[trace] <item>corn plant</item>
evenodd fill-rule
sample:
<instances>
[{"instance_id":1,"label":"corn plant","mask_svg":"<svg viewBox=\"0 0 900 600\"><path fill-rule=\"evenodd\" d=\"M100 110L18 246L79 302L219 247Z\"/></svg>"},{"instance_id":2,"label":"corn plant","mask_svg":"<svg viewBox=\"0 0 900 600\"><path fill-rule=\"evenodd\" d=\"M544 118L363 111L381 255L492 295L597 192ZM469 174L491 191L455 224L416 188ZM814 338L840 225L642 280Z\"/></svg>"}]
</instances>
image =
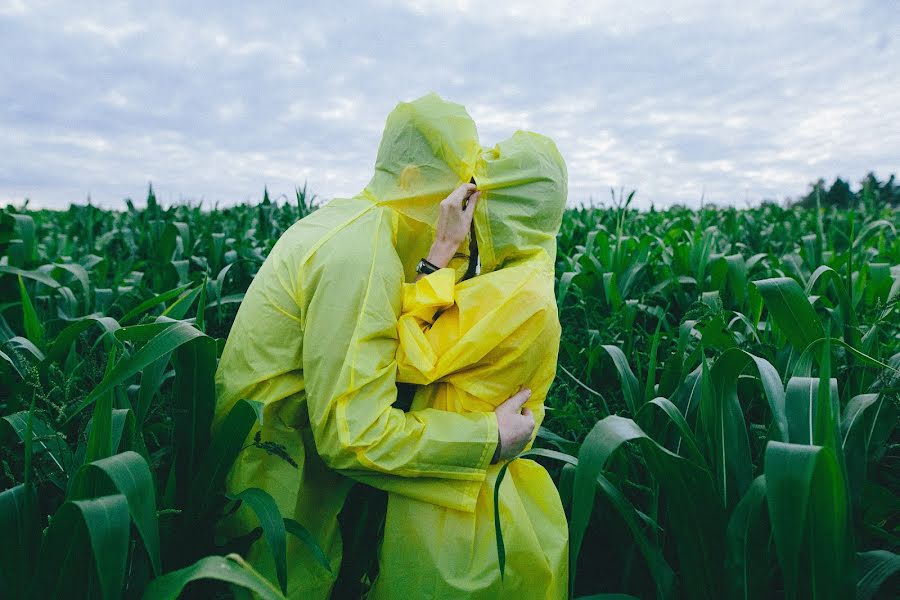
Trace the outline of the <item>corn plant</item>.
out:
<instances>
[{"instance_id":1,"label":"corn plant","mask_svg":"<svg viewBox=\"0 0 900 600\"><path fill-rule=\"evenodd\" d=\"M186 205L163 211L150 189L147 208L117 213L89 206L71 207L67 213L3 214L0 220L0 288L4 302L0 311L0 336L4 386L0 397L4 491L0 493L0 526L7 540L0 563L0 597L175 598L184 591L203 598L225 583L248 589L265 598L283 598L286 582L285 536L297 535L326 569L330 567L315 541L299 523L282 519L271 496L253 487L231 497L222 494L225 474L261 417L259 406L250 400L237 403L214 440L209 435L215 403L214 374L222 340L213 336L226 333L242 294L273 241L308 206L288 207L276 214L273 204L229 209L220 230L208 226L206 213ZM277 582L266 581L231 548L215 544L216 520L245 502L259 516L260 530L273 550L280 574ZM237 230L250 223L265 234L264 240Z\"/></svg>"},{"instance_id":2,"label":"corn plant","mask_svg":"<svg viewBox=\"0 0 900 600\"><path fill-rule=\"evenodd\" d=\"M564 331L558 380L545 426L563 435L542 436L547 444L570 452L561 471L561 492L569 511L572 593L627 592L643 598L806 598L889 597L898 572L896 437L900 372L900 259L895 208L872 215L854 211L810 211L767 205L753 210L716 209L627 212L627 204L612 211L583 210L568 214L560 235L558 295ZM573 410L580 401L592 410Z\"/></svg>"},{"instance_id":3,"label":"corn plant","mask_svg":"<svg viewBox=\"0 0 900 600\"><path fill-rule=\"evenodd\" d=\"M888 598L896 590L900 523L897 427L900 356L900 244L895 186L868 180L855 205L845 198L838 209L819 201L818 191L797 206L633 210L633 195L614 196L611 208L572 208L566 212L558 238L557 296L563 330L558 374L532 457L545 463L556 478L570 521L571 595L604 598ZM282 519L271 497L253 487L228 497L222 492L225 472L244 447L254 444L261 414L251 397L237 404L211 439L216 362L243 294L280 234L317 207L305 185L290 198L264 195L261 203L223 208L187 204L163 207L149 188L145 209L127 200L121 212L76 204L61 212L6 208L0 217L0 530L11 543L0 546L0 597L170 598L220 596L240 587L264 598L281 598L289 570L284 551L287 535L300 538L323 568L329 568L323 553L299 523ZM344 589L364 594L375 543L350 543L377 530L379 504L362 494L349 524ZM261 525L245 539L228 541L215 537L217 522L242 503L252 508ZM276 580L265 580L241 556L247 543L261 536L274 556ZM498 568L504 569L503 522L497 514Z\"/></svg>"}]
</instances>

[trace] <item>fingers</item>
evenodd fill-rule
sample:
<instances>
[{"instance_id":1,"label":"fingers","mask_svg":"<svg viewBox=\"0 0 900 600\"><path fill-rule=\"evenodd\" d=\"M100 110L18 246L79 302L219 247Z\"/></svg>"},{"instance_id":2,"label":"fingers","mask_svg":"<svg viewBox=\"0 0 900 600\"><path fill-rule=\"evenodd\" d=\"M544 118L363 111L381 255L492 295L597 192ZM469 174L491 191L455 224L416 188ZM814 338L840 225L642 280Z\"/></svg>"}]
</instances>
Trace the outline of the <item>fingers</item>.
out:
<instances>
[{"instance_id":1,"label":"fingers","mask_svg":"<svg viewBox=\"0 0 900 600\"><path fill-rule=\"evenodd\" d=\"M531 397L531 390L527 388L523 388L518 392L503 403L499 408L514 413L520 413L524 404Z\"/></svg>"},{"instance_id":2,"label":"fingers","mask_svg":"<svg viewBox=\"0 0 900 600\"><path fill-rule=\"evenodd\" d=\"M466 183L461 185L448 195L442 203L449 206L457 206L462 207L464 201L475 192L476 186L471 183Z\"/></svg>"},{"instance_id":3,"label":"fingers","mask_svg":"<svg viewBox=\"0 0 900 600\"><path fill-rule=\"evenodd\" d=\"M499 459L504 460L513 459L524 450L533 436L536 425L534 414L529 408L524 407L524 403L531 397L531 389L524 388L496 408L500 444Z\"/></svg>"},{"instance_id":4,"label":"fingers","mask_svg":"<svg viewBox=\"0 0 900 600\"><path fill-rule=\"evenodd\" d=\"M476 191L476 185L473 183L465 183L460 186L456 191L458 192L462 191L462 196L467 196L472 193Z\"/></svg>"},{"instance_id":5,"label":"fingers","mask_svg":"<svg viewBox=\"0 0 900 600\"><path fill-rule=\"evenodd\" d=\"M470 206L472 210L470 212L474 213L474 210L480 197L480 191L476 191L462 201L462 211L467 211Z\"/></svg>"}]
</instances>

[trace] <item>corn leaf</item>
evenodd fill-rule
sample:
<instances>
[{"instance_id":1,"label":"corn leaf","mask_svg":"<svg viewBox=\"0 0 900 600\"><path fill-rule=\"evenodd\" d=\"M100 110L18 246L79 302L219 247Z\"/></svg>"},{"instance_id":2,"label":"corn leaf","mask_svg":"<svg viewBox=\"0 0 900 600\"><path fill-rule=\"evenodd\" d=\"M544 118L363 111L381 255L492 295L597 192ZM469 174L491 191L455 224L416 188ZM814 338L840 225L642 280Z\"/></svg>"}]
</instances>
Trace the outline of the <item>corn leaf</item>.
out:
<instances>
[{"instance_id":1,"label":"corn leaf","mask_svg":"<svg viewBox=\"0 0 900 600\"><path fill-rule=\"evenodd\" d=\"M18 278L21 302L22 304L23 320L26 336L29 340L39 347L43 345L43 327L39 319L20 275Z\"/></svg>"},{"instance_id":2,"label":"corn leaf","mask_svg":"<svg viewBox=\"0 0 900 600\"><path fill-rule=\"evenodd\" d=\"M300 540L305 545L312 555L316 562L329 572L333 572L327 557L314 537L303 525L292 519L284 519L284 523L286 531Z\"/></svg>"},{"instance_id":3,"label":"corn leaf","mask_svg":"<svg viewBox=\"0 0 900 600\"><path fill-rule=\"evenodd\" d=\"M277 578L282 592L287 594L286 527L275 500L266 492L258 488L248 488L237 494L227 495L229 499L242 501L254 512L262 528L263 534L270 549L274 560Z\"/></svg>"},{"instance_id":4,"label":"corn leaf","mask_svg":"<svg viewBox=\"0 0 900 600\"><path fill-rule=\"evenodd\" d=\"M112 435L113 387L110 385L107 392L98 399L93 412L85 457L85 462L90 462L110 456L113 452ZM116 352L114 347L108 358L106 369L105 378L114 370Z\"/></svg>"},{"instance_id":5,"label":"corn leaf","mask_svg":"<svg viewBox=\"0 0 900 600\"><path fill-rule=\"evenodd\" d=\"M200 516L210 507L210 499L214 494L223 489L226 475L239 453L252 429L261 415L261 403L240 399L231 409L213 436L208 450L204 455L199 465L192 483L189 506Z\"/></svg>"},{"instance_id":6,"label":"corn leaf","mask_svg":"<svg viewBox=\"0 0 900 600\"><path fill-rule=\"evenodd\" d=\"M147 312L151 309L172 299L178 296L191 285L189 284L184 284L156 295L142 302L127 312L119 320L120 323L125 324Z\"/></svg>"},{"instance_id":7,"label":"corn leaf","mask_svg":"<svg viewBox=\"0 0 900 600\"><path fill-rule=\"evenodd\" d=\"M670 526L676 539L683 589L693 598L720 598L723 585L722 558L724 554L724 536L725 524L723 506L717 498L710 472L669 451L652 440L631 420L616 416L609 416L597 423L585 439L579 453L573 489L573 499L570 523L570 569L573 573L594 504L597 481L609 458L628 441L639 446L650 471L667 495L671 515Z\"/></svg>"},{"instance_id":8,"label":"corn leaf","mask_svg":"<svg viewBox=\"0 0 900 600\"><path fill-rule=\"evenodd\" d=\"M152 338L134 354L119 361L108 375L101 381L81 404L69 415L67 422L97 400L100 396L126 380L150 364L181 346L197 338L206 336L187 323L175 322Z\"/></svg>"},{"instance_id":9,"label":"corn leaf","mask_svg":"<svg viewBox=\"0 0 900 600\"><path fill-rule=\"evenodd\" d=\"M846 462L852 501L854 506L860 506L869 461L877 458L874 453L881 451L897 424L898 413L896 404L884 394L871 393L856 396L850 400L845 408L840 427L841 443Z\"/></svg>"},{"instance_id":10,"label":"corn leaf","mask_svg":"<svg viewBox=\"0 0 900 600\"><path fill-rule=\"evenodd\" d=\"M632 414L635 414L642 403L640 390L638 381L630 367L626 358L622 350L615 346L609 345L602 345L601 348L608 354L612 361L620 380L625 401Z\"/></svg>"},{"instance_id":11,"label":"corn leaf","mask_svg":"<svg viewBox=\"0 0 900 600\"><path fill-rule=\"evenodd\" d=\"M65 502L54 515L42 542L35 581L34 596L40 598L85 597L100 597L106 599L120 599L123 587L130 530L130 521L127 501L124 495L116 494L98 498Z\"/></svg>"},{"instance_id":12,"label":"corn leaf","mask_svg":"<svg viewBox=\"0 0 900 600\"><path fill-rule=\"evenodd\" d=\"M792 377L788 382L785 394L786 418L788 425L788 441L795 444L813 444L816 439L816 414L819 403L819 379L808 377ZM830 379L830 396L836 399L838 396L837 383L836 379Z\"/></svg>"},{"instance_id":13,"label":"corn leaf","mask_svg":"<svg viewBox=\"0 0 900 600\"><path fill-rule=\"evenodd\" d=\"M209 556L199 560L191 566L166 574L153 580L147 588L143 596L143 600L175 600L180 597L183 590L191 582L206 579L216 580L226 582L253 592L263 600L284 600L284 596L265 578L256 571L237 554L230 554L226 556Z\"/></svg>"},{"instance_id":14,"label":"corn leaf","mask_svg":"<svg viewBox=\"0 0 900 600\"><path fill-rule=\"evenodd\" d=\"M32 581L32 574L37 564L37 551L40 538L40 522L37 506L37 498L34 488L20 484L0 493L0 536L4 540L0 547L0 588L11 598L25 598Z\"/></svg>"},{"instance_id":15,"label":"corn leaf","mask_svg":"<svg viewBox=\"0 0 900 600\"><path fill-rule=\"evenodd\" d=\"M175 412L173 438L176 457L177 497L186 501L191 483L196 475L202 454L208 446L211 426L216 402L214 376L216 368L216 345L214 339L201 334L176 349L173 356L176 374L173 386Z\"/></svg>"},{"instance_id":16,"label":"corn leaf","mask_svg":"<svg viewBox=\"0 0 900 600\"><path fill-rule=\"evenodd\" d=\"M869 600L873 598L883 584L900 571L900 555L884 550L876 550L857 554L856 564L857 584L856 596L857 600Z\"/></svg>"},{"instance_id":17,"label":"corn leaf","mask_svg":"<svg viewBox=\"0 0 900 600\"><path fill-rule=\"evenodd\" d=\"M772 319L794 347L800 349L805 348L814 341L824 336L824 331L821 323L806 295L795 279L784 277L759 280L753 282L760 293Z\"/></svg>"},{"instance_id":18,"label":"corn leaf","mask_svg":"<svg viewBox=\"0 0 900 600\"><path fill-rule=\"evenodd\" d=\"M737 377L750 360L741 350L724 352L711 370L707 368L705 358L702 363L701 380L701 398L698 416L698 437L716 476L716 482L726 506L732 507L744 493L752 480L752 468L746 424L736 391Z\"/></svg>"},{"instance_id":19,"label":"corn leaf","mask_svg":"<svg viewBox=\"0 0 900 600\"><path fill-rule=\"evenodd\" d=\"M656 585L658 596L665 598L671 596L675 582L675 574L658 547L649 541L641 526L640 517L634 507L620 491L602 474L597 475L597 486L609 500L626 525L647 564Z\"/></svg>"},{"instance_id":20,"label":"corn leaf","mask_svg":"<svg viewBox=\"0 0 900 600\"><path fill-rule=\"evenodd\" d=\"M766 497L777 554L784 582L786 598L842 599L852 596L853 581L852 572L848 567L852 564L852 548L848 529L849 517L845 483L833 448L771 441L768 445L765 455Z\"/></svg>"},{"instance_id":21,"label":"corn leaf","mask_svg":"<svg viewBox=\"0 0 900 600\"><path fill-rule=\"evenodd\" d=\"M732 513L727 527L726 578L730 597L745 600L765 600L769 598L771 587L769 563L769 543L771 534L766 505L766 490L765 475L760 475L753 482Z\"/></svg>"},{"instance_id":22,"label":"corn leaf","mask_svg":"<svg viewBox=\"0 0 900 600\"><path fill-rule=\"evenodd\" d=\"M140 536L151 562L154 574L159 575L161 571L161 562L159 532L156 512L155 489L149 465L145 459L133 451L129 451L95 461L81 467L75 477L76 482L73 486L76 495L69 499L76 500L110 494L122 494L126 499L130 515Z\"/></svg>"},{"instance_id":23,"label":"corn leaf","mask_svg":"<svg viewBox=\"0 0 900 600\"><path fill-rule=\"evenodd\" d=\"M66 472L71 468L73 459L72 453L62 436L47 425L37 417L32 417L32 439L35 454L46 452L55 466L62 472ZM8 423L11 431L24 443L26 439L29 411L21 411L1 418Z\"/></svg>"},{"instance_id":24,"label":"corn leaf","mask_svg":"<svg viewBox=\"0 0 900 600\"><path fill-rule=\"evenodd\" d=\"M98 326L102 328L104 336L115 333L120 327L119 323L114 319L110 317L100 317L88 316L80 319L68 326L61 332L55 338L46 354L46 360L55 362L63 360L65 356L69 351L72 345L81 334L93 326Z\"/></svg>"},{"instance_id":25,"label":"corn leaf","mask_svg":"<svg viewBox=\"0 0 900 600\"><path fill-rule=\"evenodd\" d=\"M0 265L0 274L4 274L15 275L36 281L54 289L59 288L61 284L46 273L35 270L28 270L6 265Z\"/></svg>"}]
</instances>

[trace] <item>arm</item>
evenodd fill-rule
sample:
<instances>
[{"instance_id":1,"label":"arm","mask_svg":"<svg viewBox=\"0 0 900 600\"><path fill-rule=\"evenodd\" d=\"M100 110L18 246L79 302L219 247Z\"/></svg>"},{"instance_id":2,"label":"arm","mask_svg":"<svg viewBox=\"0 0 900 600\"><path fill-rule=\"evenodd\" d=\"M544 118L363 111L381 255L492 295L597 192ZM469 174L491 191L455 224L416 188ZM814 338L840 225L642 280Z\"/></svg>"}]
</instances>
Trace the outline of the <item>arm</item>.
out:
<instances>
[{"instance_id":1,"label":"arm","mask_svg":"<svg viewBox=\"0 0 900 600\"><path fill-rule=\"evenodd\" d=\"M512 394L519 385L532 384L539 374L521 369L511 371L506 365L530 362L537 367L537 354L545 354L532 347L547 344L551 317L556 311L551 287L545 281L549 276L540 264L527 263L493 272L456 284L453 270L442 269L411 284L404 284L401 313L398 322L398 381L425 385L440 380L455 383L482 398L493 398L501 393ZM491 375L472 390L473 370Z\"/></svg>"},{"instance_id":2,"label":"arm","mask_svg":"<svg viewBox=\"0 0 900 600\"><path fill-rule=\"evenodd\" d=\"M439 312L454 305L456 284L455 273L452 269L443 268L425 277L419 277L415 283L403 285L401 314L398 321L398 331L399 345L397 356L398 368L398 381L423 385L429 384L440 378L441 374L438 370L440 348L436 348L426 334Z\"/></svg>"},{"instance_id":3,"label":"arm","mask_svg":"<svg viewBox=\"0 0 900 600\"><path fill-rule=\"evenodd\" d=\"M469 411L486 411L500 399L515 392L520 384L529 386L533 393L524 406L532 412L538 425L543 419L545 397L555 376L559 336L559 325L553 291L552 271L538 261L502 269L456 285L453 271L443 269L404 287L402 310L398 325L398 381L425 385L438 381L446 382L464 392L471 400Z\"/></svg>"},{"instance_id":4,"label":"arm","mask_svg":"<svg viewBox=\"0 0 900 600\"><path fill-rule=\"evenodd\" d=\"M358 234L335 245L328 268L313 269L314 285L305 285L305 289L312 289L304 316L303 365L311 427L318 452L329 467L395 492L399 482L381 485L377 483L399 477L458 480L457 494L445 502L458 504L461 509L473 510L478 489L498 442L497 416L487 413L465 415L434 410L404 412L392 407L396 394L397 321L402 270L393 248L387 218L376 214L372 240L360 240ZM373 472L393 476L387 479L366 477Z\"/></svg>"}]
</instances>

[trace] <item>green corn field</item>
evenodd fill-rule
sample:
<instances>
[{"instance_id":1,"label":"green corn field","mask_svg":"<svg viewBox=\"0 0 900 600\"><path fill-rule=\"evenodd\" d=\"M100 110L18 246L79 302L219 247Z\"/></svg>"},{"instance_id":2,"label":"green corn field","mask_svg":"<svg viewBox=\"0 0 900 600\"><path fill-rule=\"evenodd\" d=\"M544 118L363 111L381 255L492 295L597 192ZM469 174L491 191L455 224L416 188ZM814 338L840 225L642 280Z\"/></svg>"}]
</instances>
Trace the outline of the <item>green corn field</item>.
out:
<instances>
[{"instance_id":1,"label":"green corn field","mask_svg":"<svg viewBox=\"0 0 900 600\"><path fill-rule=\"evenodd\" d=\"M853 203L725 208L634 210L628 197L614 197L612 207L568 209L558 239L557 296L563 331L557 379L547 400L548 412L531 455L553 473L570 520L570 597L667 599L896 598L900 565L900 451L896 432L900 405L900 211L866 186ZM237 455L251 446L286 457L280 446L248 434L261 415L252 398L237 404L214 439L209 434L215 401L215 365L244 292L281 232L316 208L305 187L293 197L211 210L189 205L161 208L150 189L146 208L111 211L80 204L61 211L5 208L0 218L0 598L46 598L227 598L250 591L266 599L283 598L286 537L299 536L323 570L330 567L315 541L299 523L281 517L271 496L252 488L227 498L222 492L224 475ZM373 545L346 540L342 590L366 591ZM251 506L261 524L250 540L218 540L215 523L240 503ZM266 581L241 558L242 548L262 535L274 555L279 581ZM347 523L377 534L377 501ZM502 570L507 550L498 536L497 568Z\"/></svg>"}]
</instances>

